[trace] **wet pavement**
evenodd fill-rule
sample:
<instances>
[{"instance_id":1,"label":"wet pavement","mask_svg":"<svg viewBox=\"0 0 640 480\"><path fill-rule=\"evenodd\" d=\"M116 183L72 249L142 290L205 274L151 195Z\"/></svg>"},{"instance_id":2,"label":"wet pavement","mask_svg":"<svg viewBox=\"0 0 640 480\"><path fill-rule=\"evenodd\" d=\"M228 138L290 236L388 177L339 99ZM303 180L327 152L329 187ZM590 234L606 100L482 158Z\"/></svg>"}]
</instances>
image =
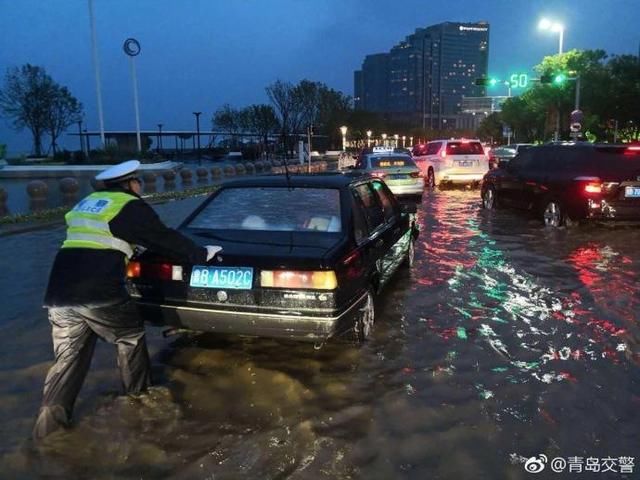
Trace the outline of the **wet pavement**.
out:
<instances>
[{"instance_id":1,"label":"wet pavement","mask_svg":"<svg viewBox=\"0 0 640 480\"><path fill-rule=\"evenodd\" d=\"M635 478L640 450L640 327L640 228L583 227L548 231L535 219L517 216L508 211L485 212L480 207L478 190L428 192L417 212L421 229L413 272L400 272L379 299L373 338L362 348L329 343L318 350L311 345L261 339L223 338L207 335L163 338L159 328L147 327L156 388L140 398L118 397L119 383L113 347L99 343L91 370L76 405L74 429L54 435L37 451L27 441L38 408L43 380L52 355L46 315L40 304L51 262L64 233L62 226L0 238L2 265L0 288L5 296L0 315L0 474L1 478L182 479L356 478L377 479L475 478L498 479L551 478ZM539 455L568 461L561 473L553 473L549 462L541 475L526 473L523 460ZM162 217L174 226L199 200L193 199L156 206Z\"/></svg>"}]
</instances>

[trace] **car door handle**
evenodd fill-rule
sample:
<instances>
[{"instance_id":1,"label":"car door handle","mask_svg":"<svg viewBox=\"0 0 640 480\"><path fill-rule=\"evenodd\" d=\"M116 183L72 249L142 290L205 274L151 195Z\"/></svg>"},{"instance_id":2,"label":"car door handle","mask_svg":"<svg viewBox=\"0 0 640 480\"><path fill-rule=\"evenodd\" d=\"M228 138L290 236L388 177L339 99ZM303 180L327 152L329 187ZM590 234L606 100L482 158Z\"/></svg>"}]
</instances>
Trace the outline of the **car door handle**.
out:
<instances>
[{"instance_id":1,"label":"car door handle","mask_svg":"<svg viewBox=\"0 0 640 480\"><path fill-rule=\"evenodd\" d=\"M384 244L384 240L381 238L376 241L374 245L377 248L382 247Z\"/></svg>"}]
</instances>

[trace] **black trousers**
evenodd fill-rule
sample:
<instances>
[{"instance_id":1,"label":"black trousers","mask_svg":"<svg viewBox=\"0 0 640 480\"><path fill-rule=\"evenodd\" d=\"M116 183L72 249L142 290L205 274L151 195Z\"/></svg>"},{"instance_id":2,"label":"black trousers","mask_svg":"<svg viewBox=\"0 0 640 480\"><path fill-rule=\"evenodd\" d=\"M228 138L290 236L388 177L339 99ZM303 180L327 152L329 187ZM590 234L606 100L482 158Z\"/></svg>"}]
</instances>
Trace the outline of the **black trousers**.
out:
<instances>
[{"instance_id":1,"label":"black trousers","mask_svg":"<svg viewBox=\"0 0 640 480\"><path fill-rule=\"evenodd\" d=\"M128 394L137 394L145 391L150 384L150 363L143 324L131 300L117 305L95 308L66 307L62 308L49 308L49 320L51 324L55 362L48 372L44 386L43 400L33 432L34 439L42 438L57 429L70 425L74 404L89 369L96 342L100 338L117 346L117 361L124 391Z\"/></svg>"}]
</instances>

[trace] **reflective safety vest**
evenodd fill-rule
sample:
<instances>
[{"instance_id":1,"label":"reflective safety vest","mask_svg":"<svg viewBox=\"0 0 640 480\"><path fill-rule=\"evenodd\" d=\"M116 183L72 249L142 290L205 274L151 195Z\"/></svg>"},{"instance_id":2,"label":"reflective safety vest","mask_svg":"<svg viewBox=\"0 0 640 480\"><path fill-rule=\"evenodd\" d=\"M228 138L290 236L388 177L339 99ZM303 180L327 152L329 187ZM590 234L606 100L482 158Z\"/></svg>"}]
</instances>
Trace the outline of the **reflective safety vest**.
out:
<instances>
[{"instance_id":1,"label":"reflective safety vest","mask_svg":"<svg viewBox=\"0 0 640 480\"><path fill-rule=\"evenodd\" d=\"M128 202L138 199L134 196L123 192L114 192L102 191L92 193L77 204L65 216L67 227L67 236L61 248L113 249L123 252L129 259L133 254L133 246L123 240L114 237L109 228L109 222L117 215Z\"/></svg>"}]
</instances>

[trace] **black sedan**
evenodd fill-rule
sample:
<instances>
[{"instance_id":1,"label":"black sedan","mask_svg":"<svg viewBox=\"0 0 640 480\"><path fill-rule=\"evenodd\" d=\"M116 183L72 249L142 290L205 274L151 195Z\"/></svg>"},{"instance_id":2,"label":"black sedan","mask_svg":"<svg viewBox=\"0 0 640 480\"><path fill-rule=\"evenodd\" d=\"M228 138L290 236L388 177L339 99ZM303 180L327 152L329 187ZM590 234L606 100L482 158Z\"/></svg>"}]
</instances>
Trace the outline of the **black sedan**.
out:
<instances>
[{"instance_id":1,"label":"black sedan","mask_svg":"<svg viewBox=\"0 0 640 480\"><path fill-rule=\"evenodd\" d=\"M207 198L180 226L180 230L201 245L215 244L224 248L207 265L184 265L146 252L135 258L128 266L129 288L146 319L150 322L200 331L257 336L277 337L317 342L333 337L342 337L361 342L370 334L375 318L375 298L399 266L412 266L417 228L414 221L415 205L400 205L383 181L375 177L336 173L313 175L269 176L236 180L227 183Z\"/></svg>"},{"instance_id":2,"label":"black sedan","mask_svg":"<svg viewBox=\"0 0 640 480\"><path fill-rule=\"evenodd\" d=\"M488 209L503 206L532 211L540 216L546 226L557 227L583 220L612 221L640 221L640 148L635 146L580 143L561 145L548 145L529 148L516 156L505 167L491 170L484 177L481 192L483 206Z\"/></svg>"}]
</instances>

